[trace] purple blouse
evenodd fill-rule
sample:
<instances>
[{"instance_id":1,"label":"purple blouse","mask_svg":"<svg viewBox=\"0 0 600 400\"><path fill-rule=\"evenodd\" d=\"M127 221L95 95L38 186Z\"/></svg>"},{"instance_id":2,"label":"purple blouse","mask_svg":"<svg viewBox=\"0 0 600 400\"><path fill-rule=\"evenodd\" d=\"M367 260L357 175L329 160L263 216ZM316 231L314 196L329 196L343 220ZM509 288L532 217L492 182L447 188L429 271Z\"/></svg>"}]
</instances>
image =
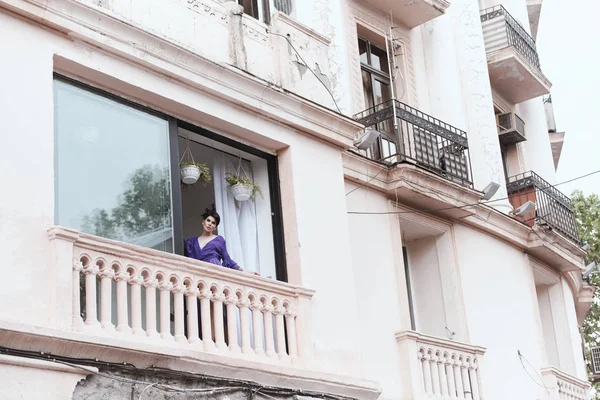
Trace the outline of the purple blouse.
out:
<instances>
[{"instance_id":1,"label":"purple blouse","mask_svg":"<svg viewBox=\"0 0 600 400\"><path fill-rule=\"evenodd\" d=\"M227 252L225 239L222 236L218 235L210 241L201 249L198 242L198 237L192 237L185 240L185 244L184 255L191 258L232 269L240 269L236 262L230 258Z\"/></svg>"}]
</instances>

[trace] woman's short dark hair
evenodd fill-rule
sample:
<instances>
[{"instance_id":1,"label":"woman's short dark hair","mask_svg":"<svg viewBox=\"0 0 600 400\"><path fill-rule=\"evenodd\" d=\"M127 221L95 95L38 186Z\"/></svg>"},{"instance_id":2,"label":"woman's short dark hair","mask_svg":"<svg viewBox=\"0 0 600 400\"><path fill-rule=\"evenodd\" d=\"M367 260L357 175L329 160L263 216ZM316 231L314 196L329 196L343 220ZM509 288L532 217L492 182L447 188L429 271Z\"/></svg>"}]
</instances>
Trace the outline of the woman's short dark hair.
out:
<instances>
[{"instance_id":1,"label":"woman's short dark hair","mask_svg":"<svg viewBox=\"0 0 600 400\"><path fill-rule=\"evenodd\" d=\"M220 217L219 215L216 211L212 210L207 210L202 216L202 217L204 220L212 216L215 220L216 226L218 226L220 222Z\"/></svg>"}]
</instances>

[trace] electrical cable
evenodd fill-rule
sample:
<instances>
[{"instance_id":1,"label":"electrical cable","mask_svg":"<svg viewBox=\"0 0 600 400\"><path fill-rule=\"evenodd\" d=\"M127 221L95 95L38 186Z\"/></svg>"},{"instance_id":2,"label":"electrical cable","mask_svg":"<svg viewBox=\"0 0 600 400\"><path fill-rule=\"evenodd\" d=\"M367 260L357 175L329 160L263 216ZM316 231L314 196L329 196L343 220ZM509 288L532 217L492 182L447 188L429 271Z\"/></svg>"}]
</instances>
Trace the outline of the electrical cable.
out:
<instances>
[{"instance_id":1,"label":"electrical cable","mask_svg":"<svg viewBox=\"0 0 600 400\"><path fill-rule=\"evenodd\" d=\"M327 91L331 97L339 113L343 114L334 97L332 92L322 80L316 73L308 64L304 59L300 53L295 47L292 43L289 36L273 32L267 29L267 33L285 38L288 43L292 48L306 67L317 79L323 86Z\"/></svg>"},{"instance_id":2,"label":"electrical cable","mask_svg":"<svg viewBox=\"0 0 600 400\"><path fill-rule=\"evenodd\" d=\"M153 387L164 392L191 393L201 393L208 395L216 393L238 391L247 391L268 397L267 393L292 398L298 395L310 396L330 400L353 400L352 398L325 393L275 387L262 385L255 382L236 379L230 379L202 374L196 374L155 367L145 368L138 368L129 363L122 363L104 362L97 359L82 359L55 355L48 353L14 349L0 346L0 354L4 354L42 360L61 364L93 374L132 385L140 384L146 386L141 394ZM137 374L152 371L160 371L167 375L189 379L196 379L210 382L214 385L230 385L210 388L183 388L158 382L154 383L125 377L91 369L77 363L89 364L104 367L116 368Z\"/></svg>"},{"instance_id":3,"label":"electrical cable","mask_svg":"<svg viewBox=\"0 0 600 400\"><path fill-rule=\"evenodd\" d=\"M379 215L402 214L410 214L426 212L446 211L447 210L460 209L473 206L490 204L502 200L510 199L510 195L506 197L504 197L481 202L466 204L459 206L452 206L440 208L428 209L421 210L401 211L372 212L362 211L348 211L347 214L360 215ZM595 174L600 173L600 169L592 172L574 178L554 185L549 186L548 188L554 187L575 181L584 178L588 177ZM545 188L541 188L540 190L545 192Z\"/></svg>"},{"instance_id":4,"label":"electrical cable","mask_svg":"<svg viewBox=\"0 0 600 400\"><path fill-rule=\"evenodd\" d=\"M386 168L382 168L379 172L366 181L361 183L360 185L346 193L346 196L350 195L350 194L359 189L365 186L372 181L384 171L388 171L387 170Z\"/></svg>"},{"instance_id":5,"label":"electrical cable","mask_svg":"<svg viewBox=\"0 0 600 400\"><path fill-rule=\"evenodd\" d=\"M528 361L526 357L521 354L520 350L517 350L519 360L523 368L531 380L537 385L541 387L545 388L548 393L551 390L558 388L558 386L553 387L549 388L543 383L543 379L541 375L537 372L537 368L530 362ZM537 380L532 377L528 370L523 362L523 360L525 360L533 370L536 374L540 380L541 383L537 382Z\"/></svg>"}]
</instances>

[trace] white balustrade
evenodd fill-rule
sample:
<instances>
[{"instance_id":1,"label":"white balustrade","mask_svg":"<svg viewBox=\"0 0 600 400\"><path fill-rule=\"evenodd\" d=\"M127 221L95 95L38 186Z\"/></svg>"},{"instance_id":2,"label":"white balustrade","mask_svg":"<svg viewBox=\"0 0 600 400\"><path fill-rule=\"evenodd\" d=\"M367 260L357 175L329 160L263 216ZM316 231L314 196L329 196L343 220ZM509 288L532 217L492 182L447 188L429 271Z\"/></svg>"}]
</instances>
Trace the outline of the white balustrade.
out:
<instances>
[{"instance_id":1,"label":"white balustrade","mask_svg":"<svg viewBox=\"0 0 600 400\"><path fill-rule=\"evenodd\" d=\"M481 362L485 352L484 348L408 331L396 334L403 363L406 371L405 381L405 391L416 399L427 399L452 400L458 399L479 400L484 399L481 389Z\"/></svg>"},{"instance_id":2,"label":"white balustrade","mask_svg":"<svg viewBox=\"0 0 600 400\"><path fill-rule=\"evenodd\" d=\"M541 370L544 385L548 388L549 398L548 400L589 400L590 385L587 381L581 380L558 369L553 367L546 367Z\"/></svg>"},{"instance_id":3,"label":"white balustrade","mask_svg":"<svg viewBox=\"0 0 600 400\"><path fill-rule=\"evenodd\" d=\"M53 226L49 231L51 240L72 242L72 264L58 267L72 269L73 288L72 295L73 329L93 334L116 337L138 342L162 344L169 346L186 346L192 349L273 362L290 361L303 355L303 338L298 336L298 311L314 292L303 288L171 254L117 242Z\"/></svg>"}]
</instances>

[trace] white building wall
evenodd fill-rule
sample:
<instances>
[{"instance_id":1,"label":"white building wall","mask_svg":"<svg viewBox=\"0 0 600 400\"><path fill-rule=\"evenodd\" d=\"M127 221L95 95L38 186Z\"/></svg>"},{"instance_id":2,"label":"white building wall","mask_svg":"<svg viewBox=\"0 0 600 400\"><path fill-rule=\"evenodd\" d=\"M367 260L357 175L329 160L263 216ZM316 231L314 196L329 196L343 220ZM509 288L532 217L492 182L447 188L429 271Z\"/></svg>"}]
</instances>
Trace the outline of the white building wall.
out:
<instances>
[{"instance_id":1,"label":"white building wall","mask_svg":"<svg viewBox=\"0 0 600 400\"><path fill-rule=\"evenodd\" d=\"M470 342L478 344L487 348L485 357L486 393L489 399L498 400L512 398L544 398L544 391L528 374L545 366L543 335L538 322L538 309L532 270L528 259L525 254L494 238L461 225L455 225L457 253L464 296ZM527 360L521 363L518 352Z\"/></svg>"}]
</instances>

